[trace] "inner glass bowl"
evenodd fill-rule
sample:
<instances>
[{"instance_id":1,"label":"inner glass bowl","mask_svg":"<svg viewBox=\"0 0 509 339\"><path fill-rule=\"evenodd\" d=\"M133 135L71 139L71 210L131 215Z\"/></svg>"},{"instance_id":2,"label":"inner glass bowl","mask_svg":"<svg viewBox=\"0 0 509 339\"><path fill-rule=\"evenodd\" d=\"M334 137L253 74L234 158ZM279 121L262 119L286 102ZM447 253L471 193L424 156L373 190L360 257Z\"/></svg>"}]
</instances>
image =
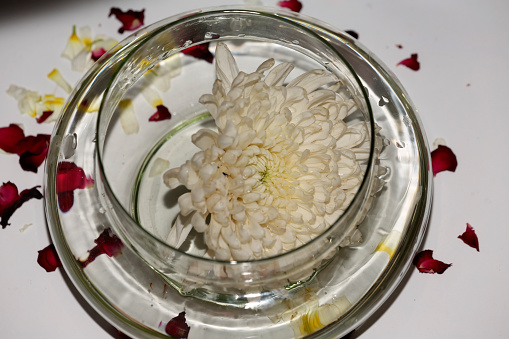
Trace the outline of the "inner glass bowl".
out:
<instances>
[{"instance_id":1,"label":"inner glass bowl","mask_svg":"<svg viewBox=\"0 0 509 339\"><path fill-rule=\"evenodd\" d=\"M247 10L219 10L195 14L169 22L146 34L137 46L124 56L104 94L97 124L98 167L102 179L95 182L114 229L131 249L180 293L221 304L245 308L260 308L272 304L274 300L287 298L292 291L309 284L318 273L334 258L347 234L362 221L371 202L376 156L374 145L375 127L369 101L364 87L350 65L330 42L303 26L279 15ZM214 120L199 100L202 94L210 93L216 76L213 63L181 52L186 49L207 46L213 52L218 41L226 43L234 55L241 71L252 72L265 60L273 57L277 63L290 62L296 66L288 80L312 69L326 69L342 83L343 92L356 102L357 111L349 115L345 122L351 124L361 121L366 124L371 142L369 154L361 166L365 172L358 191L343 215L321 234L303 246L276 256L250 261L223 261L204 258L206 248L199 234L193 233L180 249L169 246L165 241L179 212L178 197L186 191L185 186L170 191L163 183L162 172L181 165L199 150L191 141L192 135L202 128L214 128ZM171 113L171 119L148 121L163 104ZM160 88L155 81L163 81Z\"/></svg>"}]
</instances>

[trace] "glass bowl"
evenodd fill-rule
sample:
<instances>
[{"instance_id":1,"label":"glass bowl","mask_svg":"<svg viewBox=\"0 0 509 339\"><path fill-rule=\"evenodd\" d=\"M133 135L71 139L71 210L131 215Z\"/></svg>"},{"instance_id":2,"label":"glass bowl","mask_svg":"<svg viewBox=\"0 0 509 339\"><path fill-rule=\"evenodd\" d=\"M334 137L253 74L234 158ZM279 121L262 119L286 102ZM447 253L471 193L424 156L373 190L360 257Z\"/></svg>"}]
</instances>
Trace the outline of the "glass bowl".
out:
<instances>
[{"instance_id":1,"label":"glass bowl","mask_svg":"<svg viewBox=\"0 0 509 339\"><path fill-rule=\"evenodd\" d=\"M165 241L179 212L177 201L185 190L184 186L171 190L164 185L162 173L153 174L158 161L166 161L174 168L190 160L199 149L191 141L193 135L201 128L215 129L214 121L204 105L199 103L200 95L211 92L216 75L213 64L199 58L182 55L182 49L205 47L213 51L218 43L227 43L241 69L251 73L265 60L273 58L277 64L288 61L296 66L288 78L316 69L328 69L342 85L339 91L356 102L358 108L345 118L347 125L363 122L369 135L374 135L374 121L364 88L346 60L324 39L307 28L274 14L248 11L218 10L194 14L173 22L168 22L153 30L124 58L105 92L98 118L97 133L98 160L101 180L96 181L99 191L104 192L104 204L111 215L113 228L135 252L182 294L190 295L226 305L253 308L265 307L277 298L289 298L289 291L305 285L338 252L341 242L360 221L371 196L370 191L375 165L374 138L370 138L369 156L363 161L364 179L353 199L340 218L321 234L301 247L272 257L247 261L224 261L204 258L203 233L195 235L195 239L183 245L185 250L169 246ZM155 66L166 69L168 74L158 76L171 78L171 88L158 97L172 113L172 118L156 122L147 119L154 110L144 99L151 76ZM134 134L126 134L120 119L119 102L131 101L141 126Z\"/></svg>"},{"instance_id":2,"label":"glass bowl","mask_svg":"<svg viewBox=\"0 0 509 339\"><path fill-rule=\"evenodd\" d=\"M412 104L396 78L366 49L348 35L317 20L284 10L249 7L220 7L181 14L151 25L123 41L93 66L72 94L54 131L45 174L45 197L48 225L57 250L71 279L88 301L113 324L134 337L163 337L166 322L184 310L195 337L207 336L220 338L256 335L282 337L319 337L342 336L358 326L379 307L403 277L422 238L430 211L432 186L427 143ZM161 160L164 168L179 166L197 151L190 138L200 128L215 128L209 113L198 101L201 95L210 92L215 78L214 67L209 61L181 52L208 43L211 52L219 41L227 43L242 70L253 72L260 63L269 58L295 64L294 75L316 68L329 70L342 84L343 93L356 102L357 110L346 123L364 122L372 142L363 165L363 182L343 215L319 236L302 246L281 255L251 261L223 261L203 258L204 248L198 236L177 250L164 242L178 212L177 199L183 189L170 190L162 183ZM80 264L87 256L99 234L109 227L126 245L119 257L101 256L85 267ZM350 247L342 247L346 235L358 225L365 241ZM162 103L169 109L172 118L159 121L148 121ZM155 85L154 74L165 74L164 91ZM100 112L91 112L90 107L101 100ZM65 175L70 172L79 173L78 183ZM380 155L381 139L385 143Z\"/></svg>"}]
</instances>

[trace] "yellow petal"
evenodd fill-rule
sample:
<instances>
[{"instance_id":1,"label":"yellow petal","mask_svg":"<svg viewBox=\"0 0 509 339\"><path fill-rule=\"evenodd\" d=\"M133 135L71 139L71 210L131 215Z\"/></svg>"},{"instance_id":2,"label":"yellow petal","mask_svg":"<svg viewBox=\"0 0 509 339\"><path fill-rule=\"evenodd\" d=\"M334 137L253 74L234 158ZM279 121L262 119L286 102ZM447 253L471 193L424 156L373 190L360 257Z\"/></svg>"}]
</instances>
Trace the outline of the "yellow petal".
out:
<instances>
[{"instance_id":1,"label":"yellow petal","mask_svg":"<svg viewBox=\"0 0 509 339\"><path fill-rule=\"evenodd\" d=\"M70 37L64 50L61 55L63 57L68 59L72 61L75 57L81 51L86 47L85 45L79 38L76 34L76 29L74 25L73 27L73 31Z\"/></svg>"},{"instance_id":2,"label":"yellow petal","mask_svg":"<svg viewBox=\"0 0 509 339\"><path fill-rule=\"evenodd\" d=\"M131 100L127 99L123 99L125 100L120 101L118 106L119 114L119 118L123 131L128 135L137 133L139 130L139 125Z\"/></svg>"},{"instance_id":3,"label":"yellow petal","mask_svg":"<svg viewBox=\"0 0 509 339\"><path fill-rule=\"evenodd\" d=\"M72 89L71 85L64 79L59 70L55 68L48 74L48 78L52 80L67 93L71 93Z\"/></svg>"}]
</instances>

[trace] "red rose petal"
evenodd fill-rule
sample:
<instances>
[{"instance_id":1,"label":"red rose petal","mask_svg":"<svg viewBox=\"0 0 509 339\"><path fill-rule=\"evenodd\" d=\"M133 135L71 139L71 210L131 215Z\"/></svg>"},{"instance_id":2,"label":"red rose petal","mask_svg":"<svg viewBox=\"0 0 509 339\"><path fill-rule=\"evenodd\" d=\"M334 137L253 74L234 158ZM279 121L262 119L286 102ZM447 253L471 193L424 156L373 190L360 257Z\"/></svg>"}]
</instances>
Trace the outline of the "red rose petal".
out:
<instances>
[{"instance_id":1,"label":"red rose petal","mask_svg":"<svg viewBox=\"0 0 509 339\"><path fill-rule=\"evenodd\" d=\"M403 47L404 46L400 44L396 44L396 46L398 49L402 49Z\"/></svg>"},{"instance_id":2,"label":"red rose petal","mask_svg":"<svg viewBox=\"0 0 509 339\"><path fill-rule=\"evenodd\" d=\"M22 128L15 124L11 124L7 127L0 128L0 149L8 153L16 153L17 148L17 144L25 137L24 132Z\"/></svg>"},{"instance_id":3,"label":"red rose petal","mask_svg":"<svg viewBox=\"0 0 509 339\"><path fill-rule=\"evenodd\" d=\"M39 134L35 136L28 136L19 141L17 145L17 153L20 157L19 162L23 170L27 171L31 171L37 173L38 168L42 163L45 160L48 150L51 136L46 134Z\"/></svg>"},{"instance_id":4,"label":"red rose petal","mask_svg":"<svg viewBox=\"0 0 509 339\"><path fill-rule=\"evenodd\" d=\"M189 330L190 332L190 327L187 325L185 316L185 312L181 312L175 317L170 320L167 324L165 328L166 333L173 337L178 338L188 338Z\"/></svg>"},{"instance_id":5,"label":"red rose petal","mask_svg":"<svg viewBox=\"0 0 509 339\"><path fill-rule=\"evenodd\" d=\"M96 61L107 52L103 47L96 49L91 51L91 59L94 61Z\"/></svg>"},{"instance_id":6,"label":"red rose petal","mask_svg":"<svg viewBox=\"0 0 509 339\"><path fill-rule=\"evenodd\" d=\"M63 212L69 211L73 204L74 200L74 190L79 189L83 189L94 184L94 180L89 177L87 177L83 169L79 167L74 163L64 161L59 163L57 167L56 184L56 189L58 197L59 208Z\"/></svg>"},{"instance_id":7,"label":"red rose petal","mask_svg":"<svg viewBox=\"0 0 509 339\"><path fill-rule=\"evenodd\" d=\"M457 160L455 155L449 147L443 145L439 145L435 150L431 152L432 166L433 176L440 172L444 171L448 171L455 172L457 165Z\"/></svg>"},{"instance_id":8,"label":"red rose petal","mask_svg":"<svg viewBox=\"0 0 509 339\"><path fill-rule=\"evenodd\" d=\"M182 51L183 54L195 57L195 58L202 59L210 63L212 63L214 58L214 56L209 50L209 42L205 43L187 48Z\"/></svg>"},{"instance_id":9,"label":"red rose petal","mask_svg":"<svg viewBox=\"0 0 509 339\"><path fill-rule=\"evenodd\" d=\"M285 1L280 1L276 4L278 4L278 6L289 9L296 12L300 12L303 6L301 2L297 0L287 0Z\"/></svg>"},{"instance_id":10,"label":"red rose petal","mask_svg":"<svg viewBox=\"0 0 509 339\"><path fill-rule=\"evenodd\" d=\"M352 30L347 30L344 32L355 38L356 39L360 38L359 37L359 34L356 32Z\"/></svg>"},{"instance_id":11,"label":"red rose petal","mask_svg":"<svg viewBox=\"0 0 509 339\"><path fill-rule=\"evenodd\" d=\"M37 260L38 264L48 272L50 272L54 271L59 267L62 265L57 253L53 244L52 244L39 251L38 252L38 256Z\"/></svg>"},{"instance_id":12,"label":"red rose petal","mask_svg":"<svg viewBox=\"0 0 509 339\"><path fill-rule=\"evenodd\" d=\"M460 239L466 244L471 247L476 249L479 253L479 245L478 238L473 227L468 223L466 225L466 231L461 235L457 237Z\"/></svg>"},{"instance_id":13,"label":"red rose petal","mask_svg":"<svg viewBox=\"0 0 509 339\"><path fill-rule=\"evenodd\" d=\"M420 64L417 59L418 57L419 56L415 53L416 54L411 54L411 57L403 60L396 65L403 65L415 71L419 70L420 68Z\"/></svg>"},{"instance_id":14,"label":"red rose petal","mask_svg":"<svg viewBox=\"0 0 509 339\"><path fill-rule=\"evenodd\" d=\"M413 263L421 273L425 273L434 274L434 273L441 274L445 272L445 270L449 268L453 264L447 264L439 260L433 259L433 250L425 250L418 253L414 258Z\"/></svg>"},{"instance_id":15,"label":"red rose petal","mask_svg":"<svg viewBox=\"0 0 509 339\"><path fill-rule=\"evenodd\" d=\"M81 261L82 267L85 267L96 259L100 254L106 254L111 257L115 257L122 253L121 251L123 246L123 244L120 239L116 235L112 234L109 228L104 230L94 242L96 243L96 246L89 250L89 256L85 261Z\"/></svg>"},{"instance_id":16,"label":"red rose petal","mask_svg":"<svg viewBox=\"0 0 509 339\"><path fill-rule=\"evenodd\" d=\"M149 119L149 121L159 121L164 120L171 119L172 116L168 108L163 105L159 105L155 108L157 108L157 110Z\"/></svg>"},{"instance_id":17,"label":"red rose petal","mask_svg":"<svg viewBox=\"0 0 509 339\"><path fill-rule=\"evenodd\" d=\"M42 199L43 197L42 193L38 189L39 186L32 187L34 188L23 190L19 195L16 185L11 182L6 182L8 183L3 183L0 187L0 226L1 224L3 229L9 225L8 221L15 211L23 205L24 203L33 198L38 199Z\"/></svg>"},{"instance_id":18,"label":"red rose petal","mask_svg":"<svg viewBox=\"0 0 509 339\"><path fill-rule=\"evenodd\" d=\"M54 112L55 111L44 111L40 117L36 118L36 122L40 124L47 120Z\"/></svg>"},{"instance_id":19,"label":"red rose petal","mask_svg":"<svg viewBox=\"0 0 509 339\"><path fill-rule=\"evenodd\" d=\"M117 32L122 33L125 31L132 31L137 29L144 24L144 9L138 11L128 10L127 12L123 12L120 8L112 7L108 16L114 15L122 24L122 25Z\"/></svg>"}]
</instances>

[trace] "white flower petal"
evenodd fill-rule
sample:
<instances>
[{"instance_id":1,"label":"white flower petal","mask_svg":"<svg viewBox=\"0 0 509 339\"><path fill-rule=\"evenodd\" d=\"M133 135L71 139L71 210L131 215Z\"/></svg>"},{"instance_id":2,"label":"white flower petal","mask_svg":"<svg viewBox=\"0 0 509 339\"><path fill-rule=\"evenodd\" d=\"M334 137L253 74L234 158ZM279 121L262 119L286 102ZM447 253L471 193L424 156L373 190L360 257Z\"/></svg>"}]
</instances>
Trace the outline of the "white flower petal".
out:
<instances>
[{"instance_id":1,"label":"white flower petal","mask_svg":"<svg viewBox=\"0 0 509 339\"><path fill-rule=\"evenodd\" d=\"M118 103L119 118L123 131L128 135L138 133L139 129L139 125L132 103L130 99L124 99Z\"/></svg>"}]
</instances>

